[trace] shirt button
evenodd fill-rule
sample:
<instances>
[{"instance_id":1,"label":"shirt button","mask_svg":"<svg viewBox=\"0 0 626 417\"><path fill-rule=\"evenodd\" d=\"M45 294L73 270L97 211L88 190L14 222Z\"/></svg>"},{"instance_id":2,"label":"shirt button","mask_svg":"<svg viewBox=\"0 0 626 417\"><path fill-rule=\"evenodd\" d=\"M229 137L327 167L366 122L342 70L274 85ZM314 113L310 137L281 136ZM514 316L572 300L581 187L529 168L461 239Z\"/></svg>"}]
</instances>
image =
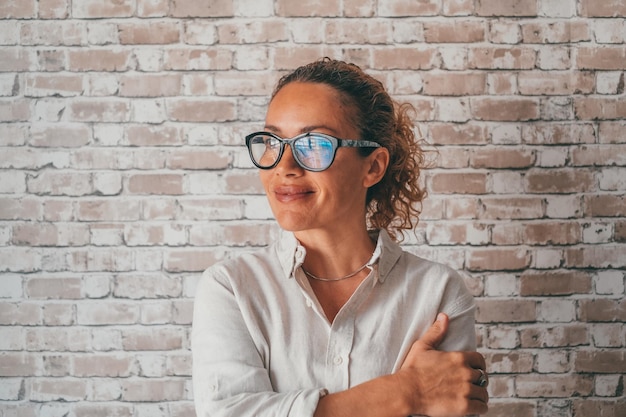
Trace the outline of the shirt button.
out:
<instances>
[{"instance_id":1,"label":"shirt button","mask_svg":"<svg viewBox=\"0 0 626 417\"><path fill-rule=\"evenodd\" d=\"M334 359L334 364L337 365L341 365L343 362L343 358L340 356L336 356Z\"/></svg>"}]
</instances>

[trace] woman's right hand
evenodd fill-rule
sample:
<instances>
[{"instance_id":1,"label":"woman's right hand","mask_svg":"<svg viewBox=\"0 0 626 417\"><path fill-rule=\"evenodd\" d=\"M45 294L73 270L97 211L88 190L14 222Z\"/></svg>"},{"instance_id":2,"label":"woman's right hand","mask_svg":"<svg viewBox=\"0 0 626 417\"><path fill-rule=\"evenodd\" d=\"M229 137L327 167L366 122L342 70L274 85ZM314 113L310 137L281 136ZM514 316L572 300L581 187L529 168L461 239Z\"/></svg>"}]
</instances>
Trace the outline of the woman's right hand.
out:
<instances>
[{"instance_id":1,"label":"woman's right hand","mask_svg":"<svg viewBox=\"0 0 626 417\"><path fill-rule=\"evenodd\" d=\"M440 313L435 322L423 336L413 344L399 371L394 375L410 408L410 414L426 415L434 417L453 416L461 416L471 414L482 414L487 412L488 394L486 388L486 378L483 387L479 385L482 376L486 377L486 364L482 355L476 352L447 352L435 350L442 341L447 331L449 319L446 314Z\"/></svg>"}]
</instances>

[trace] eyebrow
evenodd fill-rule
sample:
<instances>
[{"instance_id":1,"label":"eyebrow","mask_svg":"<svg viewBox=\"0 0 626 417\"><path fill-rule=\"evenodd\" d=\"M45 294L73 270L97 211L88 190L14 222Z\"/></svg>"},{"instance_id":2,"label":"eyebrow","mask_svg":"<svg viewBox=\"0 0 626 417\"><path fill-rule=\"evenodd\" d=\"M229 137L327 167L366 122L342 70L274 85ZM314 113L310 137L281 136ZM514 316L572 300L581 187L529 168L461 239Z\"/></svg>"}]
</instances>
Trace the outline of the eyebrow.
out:
<instances>
[{"instance_id":1,"label":"eyebrow","mask_svg":"<svg viewBox=\"0 0 626 417\"><path fill-rule=\"evenodd\" d=\"M312 125L301 128L299 134L301 134L315 131L320 129L329 131L332 135L337 135L337 131L334 129L326 125L321 124L319 125ZM276 134L281 133L281 129L275 126L271 125L265 125L264 129Z\"/></svg>"}]
</instances>

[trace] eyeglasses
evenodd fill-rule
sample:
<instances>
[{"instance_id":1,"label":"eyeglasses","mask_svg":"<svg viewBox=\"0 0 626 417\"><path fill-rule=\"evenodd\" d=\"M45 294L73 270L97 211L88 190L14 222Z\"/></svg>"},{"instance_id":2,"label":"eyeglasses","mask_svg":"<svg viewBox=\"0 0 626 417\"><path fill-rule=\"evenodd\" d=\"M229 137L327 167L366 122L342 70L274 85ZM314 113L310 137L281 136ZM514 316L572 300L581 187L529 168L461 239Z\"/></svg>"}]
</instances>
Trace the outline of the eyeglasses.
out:
<instances>
[{"instance_id":1,"label":"eyeglasses","mask_svg":"<svg viewBox=\"0 0 626 417\"><path fill-rule=\"evenodd\" d=\"M380 144L369 141L340 139L326 134L314 132L308 132L289 139L284 139L272 133L266 132L256 132L245 137L246 143L252 161L259 169L273 169L279 162L284 152L285 144L290 146L294 158L298 165L304 169L316 172L323 171L330 167L334 160L338 147L350 147L379 148Z\"/></svg>"}]
</instances>

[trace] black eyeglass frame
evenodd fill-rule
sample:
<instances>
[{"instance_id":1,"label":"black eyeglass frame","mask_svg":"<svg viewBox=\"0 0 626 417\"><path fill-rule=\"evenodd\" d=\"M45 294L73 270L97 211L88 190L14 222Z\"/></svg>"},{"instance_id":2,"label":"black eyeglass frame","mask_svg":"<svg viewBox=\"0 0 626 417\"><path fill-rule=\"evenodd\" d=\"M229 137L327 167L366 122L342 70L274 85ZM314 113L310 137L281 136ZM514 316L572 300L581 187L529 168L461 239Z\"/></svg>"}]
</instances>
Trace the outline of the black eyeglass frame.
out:
<instances>
[{"instance_id":1,"label":"black eyeglass frame","mask_svg":"<svg viewBox=\"0 0 626 417\"><path fill-rule=\"evenodd\" d=\"M245 138L246 147L248 148L250 158L255 166L261 169L272 169L279 163L282 158L286 144L291 147L293 157L297 164L303 169L314 172L320 172L326 170L333 164L337 151L341 147L368 148L379 148L383 146L373 141L357 140L341 139L327 134L316 132L307 132L296 136L290 139L285 139L273 133L264 131L260 131L247 135ZM330 141L332 145L332 157L328 165L322 168L313 168L306 166L303 162L299 160L298 153L294 151L293 144L298 140L305 138L311 136L316 136L321 137ZM280 145L280 149L277 157L274 163L268 166L263 166L258 163L253 155L251 147L251 141L253 138L261 135L265 136L269 136L279 141Z\"/></svg>"}]
</instances>

